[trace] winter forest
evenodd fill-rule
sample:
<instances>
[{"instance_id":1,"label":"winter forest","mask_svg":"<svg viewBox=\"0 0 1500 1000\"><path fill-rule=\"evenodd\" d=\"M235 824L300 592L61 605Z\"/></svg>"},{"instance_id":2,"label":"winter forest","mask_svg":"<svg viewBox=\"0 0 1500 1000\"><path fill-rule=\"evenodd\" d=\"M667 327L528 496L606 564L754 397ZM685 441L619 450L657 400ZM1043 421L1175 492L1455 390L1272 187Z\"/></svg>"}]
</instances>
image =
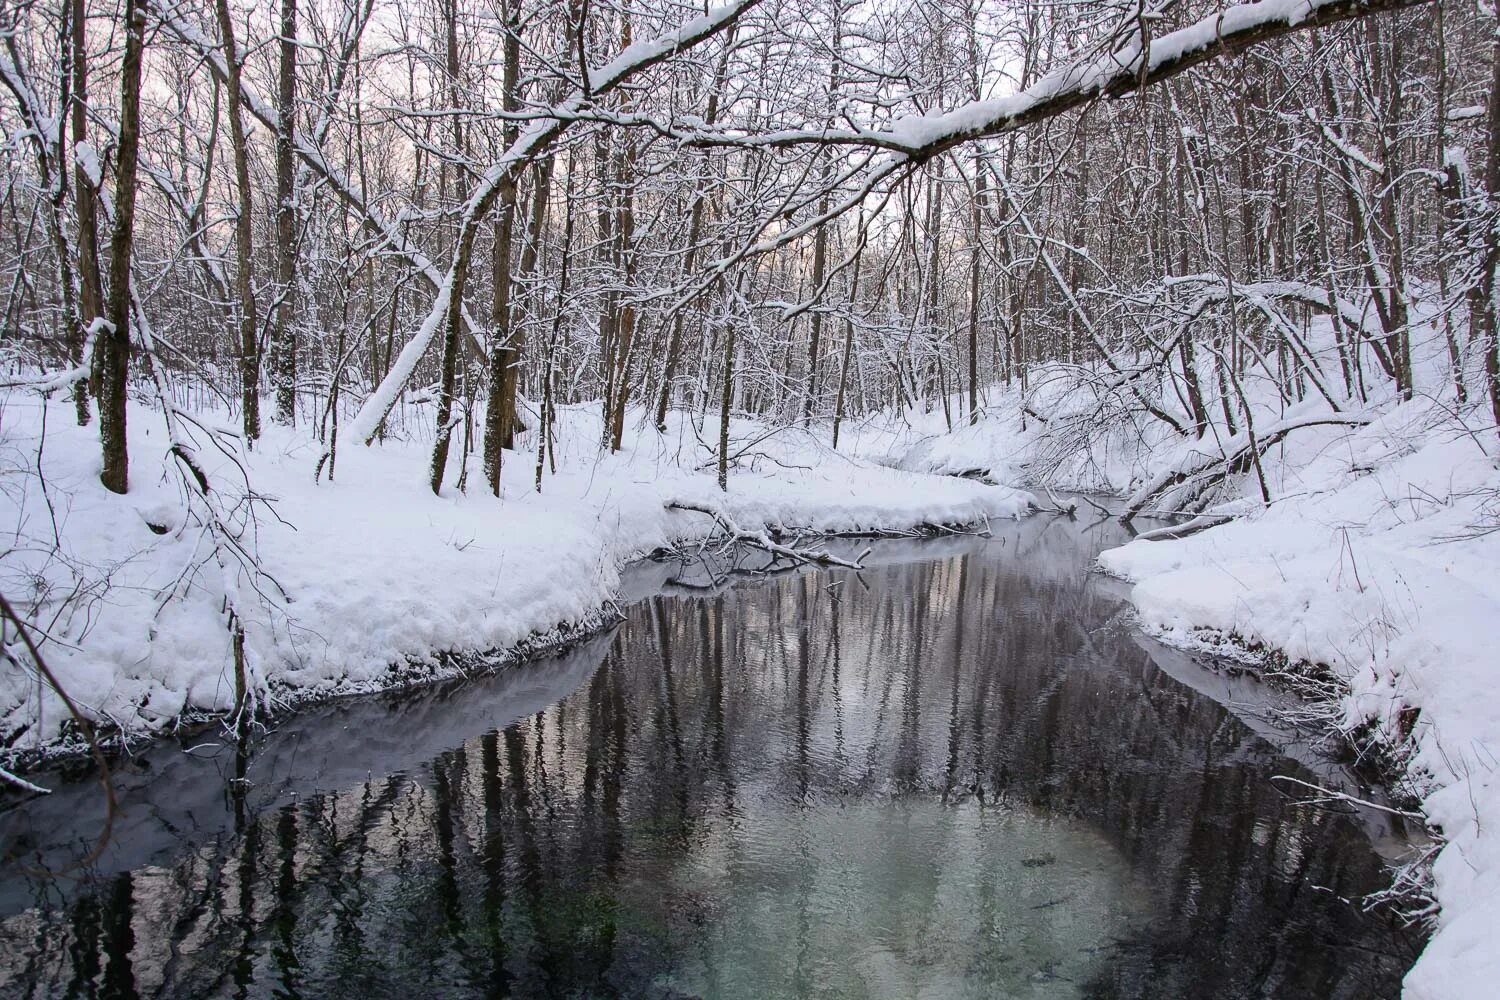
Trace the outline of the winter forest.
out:
<instances>
[{"instance_id":1,"label":"winter forest","mask_svg":"<svg viewBox=\"0 0 1500 1000\"><path fill-rule=\"evenodd\" d=\"M1444 0L272 0L0 0L0 994L792 997L1490 997L1500 969L1500 562L1500 24L1493 3Z\"/></svg>"}]
</instances>

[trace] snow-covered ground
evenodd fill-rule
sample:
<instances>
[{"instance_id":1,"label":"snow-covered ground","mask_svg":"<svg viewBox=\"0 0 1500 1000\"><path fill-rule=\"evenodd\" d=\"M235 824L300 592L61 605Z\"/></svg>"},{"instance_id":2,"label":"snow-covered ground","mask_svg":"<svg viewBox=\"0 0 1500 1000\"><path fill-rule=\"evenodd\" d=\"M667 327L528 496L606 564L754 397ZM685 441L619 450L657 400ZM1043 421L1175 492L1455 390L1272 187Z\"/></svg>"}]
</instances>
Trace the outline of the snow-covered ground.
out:
<instances>
[{"instance_id":1,"label":"snow-covered ground","mask_svg":"<svg viewBox=\"0 0 1500 1000\"><path fill-rule=\"evenodd\" d=\"M256 504L245 533L268 576L257 580L230 564L245 623L247 660L255 694L282 704L430 679L457 668L438 653L532 649L596 627L618 587L622 566L662 545L707 537L716 527L705 514L668 508L673 501L714 508L745 529L775 528L821 532L904 529L926 524L973 524L1022 513L1029 496L1012 489L894 470L834 453L800 430L768 431L751 421L735 425L729 493L717 490L712 453L682 418L664 436L637 426L618 455L600 454L598 407L577 407L559 412L557 470L534 492L534 453L507 454L502 500L489 495L474 455L465 494L450 485L436 498L426 486L429 442L344 443L338 451L335 482L313 483L320 447L306 430L269 427L247 462L249 483L268 503ZM160 730L187 712L229 710L235 698L223 576L201 525L185 522L177 477L163 466L166 446L160 415L143 406L130 411L131 491L122 499L100 487L97 429L76 427L66 402L51 402L40 456L42 409L36 394L13 393L0 400L0 590L45 631L44 656L71 696L95 716L133 734ZM64 707L36 678L11 669L0 674L0 731L13 751L33 748L59 736ZM214 487L242 517L245 477L206 441L198 450ZM412 414L407 426L431 427L430 413Z\"/></svg>"},{"instance_id":2,"label":"snow-covered ground","mask_svg":"<svg viewBox=\"0 0 1500 1000\"><path fill-rule=\"evenodd\" d=\"M1391 746L1402 746L1409 731L1410 773L1424 794L1423 809L1447 839L1432 871L1441 911L1438 932L1407 979L1408 998L1486 997L1500 976L1500 701L1495 676L1500 660L1500 532L1495 531L1500 477L1477 439L1420 401L1390 411L1368 427L1339 436L1308 462L1286 471L1286 498L1251 516L1175 541L1136 541L1101 556L1102 567L1136 582L1132 597L1147 628L1172 641L1190 645L1206 630L1283 652L1292 659L1329 665L1347 687L1339 719L1346 732L1373 722Z\"/></svg>"},{"instance_id":3,"label":"snow-covered ground","mask_svg":"<svg viewBox=\"0 0 1500 1000\"><path fill-rule=\"evenodd\" d=\"M676 416L665 436L632 423L622 452L601 455L598 407L566 408L559 417L557 471L534 493L534 453L507 455L504 498L489 497L474 459L467 492L427 490L428 440L341 446L334 484L312 482L320 447L307 431L270 427L248 462L250 483L271 503L256 505L249 536L275 584L258 581L267 599L246 600L254 580L239 579L249 665L259 696L287 703L423 680L456 669L440 652L525 650L589 630L618 590L622 566L659 546L708 536L713 519L670 503L711 507L744 527L856 532L1019 515L1030 497L1012 486L1131 492L1176 470L1214 465L1220 448L1243 439L1217 423L1203 439L1181 437L1124 402L1081 389L1080 370L1059 365L1033 368L1028 390L988 387L983 420L969 427L953 404L844 423L838 452L827 447L828 427L774 430L751 421L735 422L730 492L717 491L712 461L717 429ZM1375 733L1408 761L1408 777L1445 841L1433 868L1438 930L1406 981L1412 1000L1488 997L1500 971L1500 703L1492 677L1500 644L1500 452L1482 406L1456 407L1439 352L1427 351L1418 398L1405 403L1378 389L1366 401L1341 400L1340 422L1299 426L1267 451L1262 464L1270 505L1249 472L1232 477L1206 506L1234 520L1181 539L1136 541L1101 556L1102 568L1134 582L1132 597L1145 629L1180 646L1263 648L1329 667L1345 689L1327 713L1346 732ZM39 456L42 409L34 393L0 397L1 591L43 623L48 661L89 711L136 733L168 726L184 712L228 710L234 697L223 585L200 526L184 522L177 480L164 472L161 417L145 408L132 411L132 492L122 500L99 488L96 430L74 427L67 404L53 402ZM64 714L37 681L11 672L0 685L0 727L18 750L55 737ZM1288 404L1264 384L1247 383L1259 432L1328 417L1321 398ZM209 471L216 488L237 501L244 481L223 456ZM417 412L405 426L430 429L430 414ZM978 473L1001 487L953 477Z\"/></svg>"},{"instance_id":4,"label":"snow-covered ground","mask_svg":"<svg viewBox=\"0 0 1500 1000\"><path fill-rule=\"evenodd\" d=\"M1338 728L1378 740L1406 762L1408 782L1445 841L1432 870L1438 913L1435 936L1405 982L1409 1000L1466 1000L1493 997L1500 978L1500 641L1500 451L1484 400L1457 407L1438 344L1426 343L1425 392L1402 404L1386 389L1365 401L1341 400L1343 414L1369 423L1301 426L1268 451L1262 464L1273 503L1264 505L1254 475L1236 475L1206 509L1235 519L1177 540L1137 540L1101 555L1101 567L1134 583L1132 598L1146 631L1186 648L1281 651L1291 660L1327 665L1343 684L1338 703L1321 706ZM1148 417L1101 418L1097 399L1058 367L1036 371L1024 398L1017 387L991 387L985 416L975 427L962 424L955 399L953 431L940 407L867 420L845 432L857 454L903 469L986 475L999 482L1129 494L1200 457L1218 464L1227 429L1216 427L1201 441L1181 438ZM1254 414L1259 430L1330 416L1321 398L1290 405L1252 383Z\"/></svg>"}]
</instances>

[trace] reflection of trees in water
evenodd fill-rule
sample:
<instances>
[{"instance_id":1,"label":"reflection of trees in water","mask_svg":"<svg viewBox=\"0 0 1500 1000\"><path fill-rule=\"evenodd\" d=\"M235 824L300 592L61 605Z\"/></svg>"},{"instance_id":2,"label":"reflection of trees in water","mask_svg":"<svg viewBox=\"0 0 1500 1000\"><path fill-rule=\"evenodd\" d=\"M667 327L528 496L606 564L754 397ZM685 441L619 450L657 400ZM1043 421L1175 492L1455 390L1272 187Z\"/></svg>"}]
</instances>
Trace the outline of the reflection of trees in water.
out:
<instances>
[{"instance_id":1,"label":"reflection of trees in water","mask_svg":"<svg viewBox=\"0 0 1500 1000\"><path fill-rule=\"evenodd\" d=\"M636 607L605 660L578 692L542 712L439 755L416 773L390 775L246 818L238 835L194 847L170 870L142 868L41 917L34 911L6 921L0 946L14 982L119 995L292 992L382 995L445 990L488 994L643 993L676 948L714 918L715 900L674 897L668 876L708 831L769 799L790 807L840 796L915 796L1021 806L1083 822L1107 836L1139 872L1158 918L1144 939L1127 942L1094 991L1099 996L1374 996L1393 992L1409 956L1378 958L1401 943L1342 901L1380 885L1379 863L1342 818L1284 806L1266 775L1281 763L1221 707L1166 678L1120 630L1106 626L1116 604L1083 582L1077 537L1040 527L952 558L843 575L803 574L704 598L656 597ZM980 887L986 922L1013 920L993 885ZM807 938L813 900L797 909Z\"/></svg>"}]
</instances>

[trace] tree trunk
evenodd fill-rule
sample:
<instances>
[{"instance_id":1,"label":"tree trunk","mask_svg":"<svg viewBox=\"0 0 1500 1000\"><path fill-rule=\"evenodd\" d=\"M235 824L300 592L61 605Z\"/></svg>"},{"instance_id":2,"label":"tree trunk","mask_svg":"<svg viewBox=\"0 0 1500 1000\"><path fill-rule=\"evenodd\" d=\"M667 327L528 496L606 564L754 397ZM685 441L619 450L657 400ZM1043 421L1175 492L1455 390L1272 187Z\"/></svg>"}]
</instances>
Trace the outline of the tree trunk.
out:
<instances>
[{"instance_id":1,"label":"tree trunk","mask_svg":"<svg viewBox=\"0 0 1500 1000\"><path fill-rule=\"evenodd\" d=\"M852 311L857 300L863 245L855 254L847 305L849 312L846 317L845 338L843 347L839 381L835 401L832 434L832 447L837 450L840 428L846 408L847 386L855 340L855 325Z\"/></svg>"},{"instance_id":2,"label":"tree trunk","mask_svg":"<svg viewBox=\"0 0 1500 1000\"><path fill-rule=\"evenodd\" d=\"M979 321L980 309L980 244L983 213L983 201L986 190L986 177L981 160L977 169L972 217L972 241L970 268L970 306L968 328L968 419L969 425L976 425L979 419L978 390Z\"/></svg>"},{"instance_id":3,"label":"tree trunk","mask_svg":"<svg viewBox=\"0 0 1500 1000\"><path fill-rule=\"evenodd\" d=\"M296 210L294 184L294 158L292 138L295 128L296 94L296 28L297 0L281 0L278 109L276 144L276 181L277 305L271 344L271 374L275 387L275 416L279 422L289 425L295 422L296 382Z\"/></svg>"},{"instance_id":4,"label":"tree trunk","mask_svg":"<svg viewBox=\"0 0 1500 1000\"><path fill-rule=\"evenodd\" d=\"M131 273L140 130L140 94L142 51L144 45L145 15L134 0L124 0L125 45L121 69L121 89L119 143L116 156L115 219L110 243L109 290L106 313L109 326L100 337L98 348L100 375L100 430L102 453L101 483L109 490L122 494L128 491L128 456L126 436L126 407L131 321Z\"/></svg>"},{"instance_id":5,"label":"tree trunk","mask_svg":"<svg viewBox=\"0 0 1500 1000\"><path fill-rule=\"evenodd\" d=\"M1444 2L1440 0L1434 6L1434 29L1436 52L1434 72L1436 79L1435 88L1436 152L1437 168L1443 176L1442 191L1436 213L1436 236L1439 247L1448 246L1450 205L1458 180L1448 172L1446 119L1448 112L1447 46L1444 34ZM1457 401L1461 405L1467 402L1468 394L1463 365L1463 356L1454 327L1454 309L1444 308L1442 315L1443 329ZM1442 302L1448 303L1450 286L1449 263L1446 254L1439 254L1437 262L1439 297Z\"/></svg>"},{"instance_id":6,"label":"tree trunk","mask_svg":"<svg viewBox=\"0 0 1500 1000\"><path fill-rule=\"evenodd\" d=\"M79 323L84 333L96 318L104 315L103 287L99 256L98 229L97 178L90 176L78 156L73 155L79 286ZM73 89L71 112L74 147L87 141L87 121L88 85L85 0L72 0L71 33ZM87 379L75 383L74 395L77 419L80 426L88 424L90 417Z\"/></svg>"},{"instance_id":7,"label":"tree trunk","mask_svg":"<svg viewBox=\"0 0 1500 1000\"><path fill-rule=\"evenodd\" d=\"M735 342L735 322L732 316L727 318L724 340L724 356L718 449L717 474L718 487L727 493L727 476L730 422L732 409Z\"/></svg>"},{"instance_id":8,"label":"tree trunk","mask_svg":"<svg viewBox=\"0 0 1500 1000\"><path fill-rule=\"evenodd\" d=\"M1471 323L1477 330L1484 354L1485 371L1496 430L1500 434L1500 325L1496 317L1497 268L1500 264L1500 241L1497 237L1496 212L1500 205L1500 34L1496 35L1492 48L1491 88L1488 100L1488 130L1486 176L1486 211L1481 222L1483 228L1483 253L1477 302L1477 324Z\"/></svg>"},{"instance_id":9,"label":"tree trunk","mask_svg":"<svg viewBox=\"0 0 1500 1000\"><path fill-rule=\"evenodd\" d=\"M240 306L238 339L243 429L248 444L260 437L258 329L253 284L252 203L249 175L247 138L244 131L241 101L241 65L233 31L233 23L227 0L215 0L227 68L228 107L237 198L235 241L237 264L236 291Z\"/></svg>"},{"instance_id":10,"label":"tree trunk","mask_svg":"<svg viewBox=\"0 0 1500 1000\"><path fill-rule=\"evenodd\" d=\"M475 231L474 226L461 226L459 241L468 240L467 246L455 248L455 280L448 308L441 360L435 443L431 460L429 483L433 494L439 494L444 480L454 423L452 411L456 385L457 363L463 332L463 294ZM457 27L457 0L447 0L443 13L446 30L446 69L451 107L460 108L464 98L458 52ZM463 156L465 146L461 119L455 115L452 122L454 151ZM467 203L466 187L462 171L455 169L458 202ZM500 191L508 184L513 187L515 178L512 172L501 182Z\"/></svg>"},{"instance_id":11,"label":"tree trunk","mask_svg":"<svg viewBox=\"0 0 1500 1000\"><path fill-rule=\"evenodd\" d=\"M500 193L500 213L496 223L492 259L492 291L491 320L494 330L489 360L490 404L486 410L482 457L486 481L493 495L500 496L503 448L513 441L512 425L515 403L519 356L511 320L511 253L517 192L515 182L503 183ZM503 110L514 112L518 107L520 0L506 0L503 11L506 21L506 35L503 47ZM516 127L508 123L503 133L507 147L514 141Z\"/></svg>"},{"instance_id":12,"label":"tree trunk","mask_svg":"<svg viewBox=\"0 0 1500 1000\"><path fill-rule=\"evenodd\" d=\"M613 411L609 431L609 443L612 451L618 451L622 445L623 431L630 394L630 371L637 319L637 307L631 299L636 275L637 253L634 228L636 144L630 135L624 134L618 138L621 143L616 180L619 200L615 233L622 265L625 300L620 309L615 348ZM632 29L629 12L622 11L621 48L628 49L632 42ZM632 105L627 95L621 102L621 112L628 113Z\"/></svg>"}]
</instances>

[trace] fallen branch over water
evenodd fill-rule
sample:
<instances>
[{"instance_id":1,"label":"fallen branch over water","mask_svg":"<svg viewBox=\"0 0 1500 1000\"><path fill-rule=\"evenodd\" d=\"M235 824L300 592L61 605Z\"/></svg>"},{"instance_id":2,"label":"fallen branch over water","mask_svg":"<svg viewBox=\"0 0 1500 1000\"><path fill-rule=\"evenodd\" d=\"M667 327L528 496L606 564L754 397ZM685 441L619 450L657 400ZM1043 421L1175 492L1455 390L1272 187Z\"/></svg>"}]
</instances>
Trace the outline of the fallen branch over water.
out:
<instances>
[{"instance_id":1,"label":"fallen branch over water","mask_svg":"<svg viewBox=\"0 0 1500 1000\"><path fill-rule=\"evenodd\" d=\"M1032 511L1040 513L1052 513L1065 515L1071 517L1077 514L1077 503L1065 504L1054 495L1049 489L1047 495L1053 506L1040 505L1035 499L1029 501L1028 506Z\"/></svg>"},{"instance_id":2,"label":"fallen branch over water","mask_svg":"<svg viewBox=\"0 0 1500 1000\"><path fill-rule=\"evenodd\" d=\"M1400 809L1307 782L1290 776L1276 775L1270 780L1302 787L1314 793L1312 797L1296 800L1296 804L1311 806L1337 803L1358 806L1383 812L1395 816L1426 823L1426 818L1422 812Z\"/></svg>"},{"instance_id":3,"label":"fallen branch over water","mask_svg":"<svg viewBox=\"0 0 1500 1000\"><path fill-rule=\"evenodd\" d=\"M1153 541L1181 539L1210 528L1219 526L1234 520L1234 516L1227 514L1201 514L1181 523L1141 532L1134 536L1135 540Z\"/></svg>"},{"instance_id":4,"label":"fallen branch over water","mask_svg":"<svg viewBox=\"0 0 1500 1000\"><path fill-rule=\"evenodd\" d=\"M722 512L706 507L675 501L667 504L668 509L691 511L711 517L726 536L729 542L748 545L762 550L778 558L787 559L798 565L806 564L841 567L858 570L863 569L862 560L870 552L868 547L853 562L830 554L826 549L796 548L782 544L772 539L764 530L754 531L743 529Z\"/></svg>"},{"instance_id":5,"label":"fallen branch over water","mask_svg":"<svg viewBox=\"0 0 1500 1000\"><path fill-rule=\"evenodd\" d=\"M1373 413L1325 414L1287 419L1262 428L1254 436L1245 431L1223 440L1216 452L1203 447L1194 447L1181 456L1173 465L1146 482L1128 499L1120 519L1127 524L1154 502L1160 503L1170 497L1177 508L1190 509L1193 505L1206 506L1205 500L1213 489L1231 477L1248 472L1260 455L1279 443L1295 430L1330 425L1356 427L1371 423Z\"/></svg>"}]
</instances>

